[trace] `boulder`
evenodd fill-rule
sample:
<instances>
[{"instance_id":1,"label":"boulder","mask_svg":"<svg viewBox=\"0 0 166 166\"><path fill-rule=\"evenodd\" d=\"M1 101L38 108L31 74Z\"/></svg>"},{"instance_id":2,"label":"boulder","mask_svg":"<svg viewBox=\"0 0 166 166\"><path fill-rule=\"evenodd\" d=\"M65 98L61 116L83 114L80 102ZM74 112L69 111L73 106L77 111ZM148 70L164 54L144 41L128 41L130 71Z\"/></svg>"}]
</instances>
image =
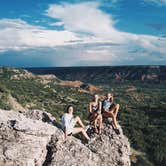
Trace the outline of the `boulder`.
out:
<instances>
[{"instance_id":1,"label":"boulder","mask_svg":"<svg viewBox=\"0 0 166 166\"><path fill-rule=\"evenodd\" d=\"M28 110L27 112L21 113L13 111L0 110L0 165L7 166L16 166L14 165L25 166L78 166L76 165L83 166L130 166L130 161L129 157L130 153L130 146L127 138L123 134L122 130L119 125L120 131L119 135L114 131L109 123L103 123L103 131L101 135L93 135L96 139L87 143L80 137L72 137L70 142L64 142L63 137L63 133L55 118L49 113L38 110Z\"/></svg>"}]
</instances>

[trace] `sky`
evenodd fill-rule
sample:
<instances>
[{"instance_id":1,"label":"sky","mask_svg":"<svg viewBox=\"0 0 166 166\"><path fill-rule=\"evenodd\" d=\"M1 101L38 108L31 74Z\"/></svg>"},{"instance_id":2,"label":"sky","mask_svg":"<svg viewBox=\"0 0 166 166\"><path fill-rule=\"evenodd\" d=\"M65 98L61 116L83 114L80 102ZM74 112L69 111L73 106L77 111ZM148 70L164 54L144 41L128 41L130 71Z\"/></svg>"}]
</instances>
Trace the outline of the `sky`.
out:
<instances>
[{"instance_id":1,"label":"sky","mask_svg":"<svg viewBox=\"0 0 166 166\"><path fill-rule=\"evenodd\" d=\"M0 0L0 66L29 67L52 67L75 66L110 66L133 65L166 65L166 0L88 0L90 1L77 0Z\"/></svg>"}]
</instances>

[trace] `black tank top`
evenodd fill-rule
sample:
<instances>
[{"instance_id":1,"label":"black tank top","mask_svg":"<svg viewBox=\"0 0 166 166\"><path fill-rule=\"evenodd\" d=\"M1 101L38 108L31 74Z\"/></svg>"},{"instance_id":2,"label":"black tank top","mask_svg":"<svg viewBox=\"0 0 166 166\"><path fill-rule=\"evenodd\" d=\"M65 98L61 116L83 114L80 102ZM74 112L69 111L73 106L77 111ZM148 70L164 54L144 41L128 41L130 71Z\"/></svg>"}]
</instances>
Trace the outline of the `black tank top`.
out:
<instances>
[{"instance_id":1,"label":"black tank top","mask_svg":"<svg viewBox=\"0 0 166 166\"><path fill-rule=\"evenodd\" d=\"M94 106L93 104L92 106L92 112L97 112L99 109L99 101L98 104Z\"/></svg>"}]
</instances>

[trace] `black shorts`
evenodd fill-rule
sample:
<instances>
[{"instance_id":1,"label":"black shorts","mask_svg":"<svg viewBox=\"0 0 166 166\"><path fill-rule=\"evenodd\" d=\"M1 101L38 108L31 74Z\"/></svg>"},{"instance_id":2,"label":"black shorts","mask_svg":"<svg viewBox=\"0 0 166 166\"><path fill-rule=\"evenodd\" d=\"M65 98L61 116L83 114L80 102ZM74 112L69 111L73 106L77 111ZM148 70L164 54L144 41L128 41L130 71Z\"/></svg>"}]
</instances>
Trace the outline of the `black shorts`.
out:
<instances>
[{"instance_id":1,"label":"black shorts","mask_svg":"<svg viewBox=\"0 0 166 166\"><path fill-rule=\"evenodd\" d=\"M72 136L72 132L67 135L68 136Z\"/></svg>"}]
</instances>

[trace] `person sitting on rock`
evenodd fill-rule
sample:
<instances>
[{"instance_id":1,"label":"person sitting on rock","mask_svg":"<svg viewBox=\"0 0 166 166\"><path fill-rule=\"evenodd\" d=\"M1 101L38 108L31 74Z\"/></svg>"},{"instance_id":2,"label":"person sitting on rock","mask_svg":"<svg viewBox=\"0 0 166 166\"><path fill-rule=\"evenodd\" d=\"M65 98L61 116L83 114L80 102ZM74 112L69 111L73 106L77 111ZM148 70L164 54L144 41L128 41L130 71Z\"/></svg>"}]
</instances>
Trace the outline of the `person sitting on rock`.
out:
<instances>
[{"instance_id":1,"label":"person sitting on rock","mask_svg":"<svg viewBox=\"0 0 166 166\"><path fill-rule=\"evenodd\" d=\"M102 120L102 116L101 112L102 104L100 100L99 101L99 97L96 93L93 97L93 99L89 104L89 110L88 108L89 112L89 119L91 123L92 123L96 133L99 134L101 134ZM99 130L97 127L98 124Z\"/></svg>"},{"instance_id":2,"label":"person sitting on rock","mask_svg":"<svg viewBox=\"0 0 166 166\"><path fill-rule=\"evenodd\" d=\"M113 120L113 127L115 130L118 129L117 122L117 120L116 120L119 108L119 104L117 104L114 102L113 95L112 93L108 93L107 95L106 93L106 97L103 101L102 106L103 116L107 118L111 117Z\"/></svg>"},{"instance_id":3,"label":"person sitting on rock","mask_svg":"<svg viewBox=\"0 0 166 166\"><path fill-rule=\"evenodd\" d=\"M64 132L64 135L65 141L68 140L68 137L74 134L80 133L84 134L83 135L87 140L88 142L90 139L86 132L84 128L85 128L85 127L81 120L78 116L74 118L73 113L74 109L72 105L70 105L67 107L67 111L62 117L62 128ZM78 123L81 127L76 127L74 126Z\"/></svg>"}]
</instances>

